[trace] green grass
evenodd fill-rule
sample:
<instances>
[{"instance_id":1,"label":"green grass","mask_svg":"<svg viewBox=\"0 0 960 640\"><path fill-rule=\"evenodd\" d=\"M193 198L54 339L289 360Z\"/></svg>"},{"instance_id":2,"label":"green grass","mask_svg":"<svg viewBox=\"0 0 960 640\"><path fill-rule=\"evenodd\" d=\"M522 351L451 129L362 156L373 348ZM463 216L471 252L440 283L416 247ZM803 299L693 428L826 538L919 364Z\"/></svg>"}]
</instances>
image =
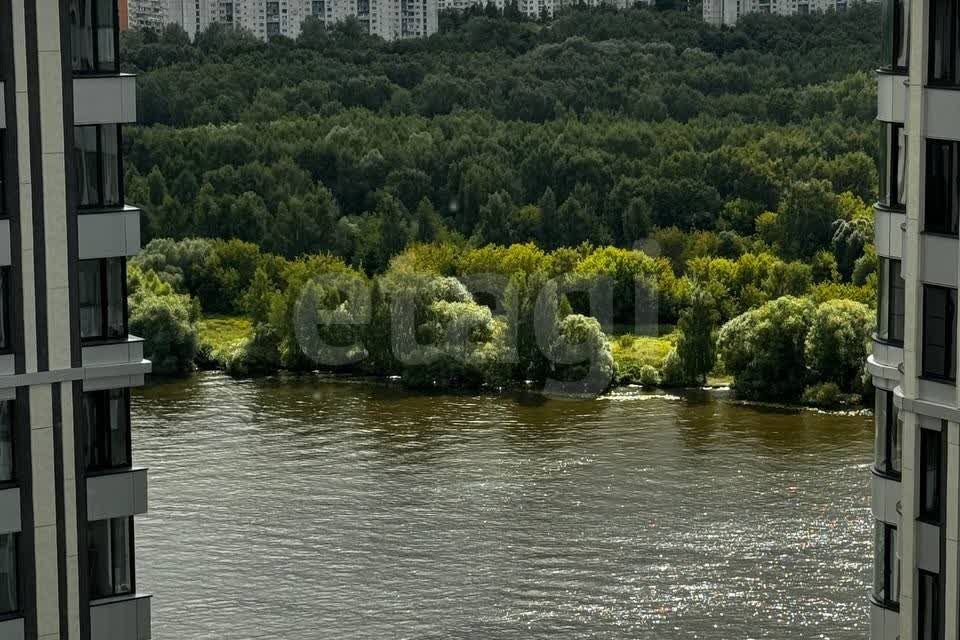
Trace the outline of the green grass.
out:
<instances>
[{"instance_id":1,"label":"green grass","mask_svg":"<svg viewBox=\"0 0 960 640\"><path fill-rule=\"evenodd\" d=\"M204 316L198 323L200 344L207 344L216 351L234 344L241 340L252 336L253 330L251 322L246 317L219 315Z\"/></svg>"},{"instance_id":2,"label":"green grass","mask_svg":"<svg viewBox=\"0 0 960 640\"><path fill-rule=\"evenodd\" d=\"M611 338L611 345L614 359L621 371L629 367L638 367L646 365L652 366L659 370L665 357L676 342L676 333L672 332L658 337L650 336L637 336L630 334L619 335Z\"/></svg>"}]
</instances>

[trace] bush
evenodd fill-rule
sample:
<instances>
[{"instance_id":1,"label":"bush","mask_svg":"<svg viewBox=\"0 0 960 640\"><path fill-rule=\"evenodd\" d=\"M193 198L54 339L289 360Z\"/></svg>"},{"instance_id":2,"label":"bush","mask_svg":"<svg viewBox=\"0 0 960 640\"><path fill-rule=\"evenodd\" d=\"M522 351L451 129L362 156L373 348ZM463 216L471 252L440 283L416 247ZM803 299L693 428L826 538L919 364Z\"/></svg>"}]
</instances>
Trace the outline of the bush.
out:
<instances>
[{"instance_id":1,"label":"bush","mask_svg":"<svg viewBox=\"0 0 960 640\"><path fill-rule=\"evenodd\" d=\"M640 369L639 378L641 385L650 387L660 385L660 374L658 370L652 366L648 365L643 365Z\"/></svg>"},{"instance_id":2,"label":"bush","mask_svg":"<svg viewBox=\"0 0 960 640\"><path fill-rule=\"evenodd\" d=\"M726 370L734 376L734 388L746 398L794 401L803 393L807 371L804 358L805 341L814 310L813 304L807 300L785 296L739 316L724 325L719 334L718 349Z\"/></svg>"},{"instance_id":3,"label":"bush","mask_svg":"<svg viewBox=\"0 0 960 640\"><path fill-rule=\"evenodd\" d=\"M802 398L803 403L807 405L826 408L839 406L844 403L845 398L839 386L831 381L810 386L805 389Z\"/></svg>"},{"instance_id":4,"label":"bush","mask_svg":"<svg viewBox=\"0 0 960 640\"><path fill-rule=\"evenodd\" d=\"M870 336L874 326L874 316L870 308L861 303L849 300L831 300L819 305L813 314L810 328L805 340L805 359L812 378L824 382L834 382L845 392L860 390L860 373L869 352Z\"/></svg>"},{"instance_id":5,"label":"bush","mask_svg":"<svg viewBox=\"0 0 960 640\"><path fill-rule=\"evenodd\" d=\"M687 384L682 363L676 347L674 347L668 353L663 362L661 369L661 380L663 385L673 387L685 386Z\"/></svg>"},{"instance_id":6,"label":"bush","mask_svg":"<svg viewBox=\"0 0 960 640\"><path fill-rule=\"evenodd\" d=\"M183 375L192 371L194 359L198 348L198 337L192 305L188 297L176 294L158 295L147 293L131 297L129 324L131 333L145 337L144 356L153 362L153 373L161 375Z\"/></svg>"}]
</instances>

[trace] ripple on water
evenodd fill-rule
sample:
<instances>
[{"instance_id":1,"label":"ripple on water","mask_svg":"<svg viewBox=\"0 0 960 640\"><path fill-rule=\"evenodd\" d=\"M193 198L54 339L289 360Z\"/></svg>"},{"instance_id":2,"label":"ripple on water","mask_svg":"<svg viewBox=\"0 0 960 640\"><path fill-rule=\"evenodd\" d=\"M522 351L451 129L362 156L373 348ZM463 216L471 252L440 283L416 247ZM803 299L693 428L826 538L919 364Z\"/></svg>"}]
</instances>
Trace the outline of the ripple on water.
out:
<instances>
[{"instance_id":1,"label":"ripple on water","mask_svg":"<svg viewBox=\"0 0 960 640\"><path fill-rule=\"evenodd\" d=\"M281 378L242 382L209 373L190 380L138 390L133 409L136 461L151 468L151 512L137 521L139 587L152 593L155 639L477 638L862 638L866 631L866 593L871 551L868 490L871 435L870 418L739 406L700 395L683 399L628 390L597 401L547 399L531 393L486 396L409 394L392 386Z\"/></svg>"}]
</instances>

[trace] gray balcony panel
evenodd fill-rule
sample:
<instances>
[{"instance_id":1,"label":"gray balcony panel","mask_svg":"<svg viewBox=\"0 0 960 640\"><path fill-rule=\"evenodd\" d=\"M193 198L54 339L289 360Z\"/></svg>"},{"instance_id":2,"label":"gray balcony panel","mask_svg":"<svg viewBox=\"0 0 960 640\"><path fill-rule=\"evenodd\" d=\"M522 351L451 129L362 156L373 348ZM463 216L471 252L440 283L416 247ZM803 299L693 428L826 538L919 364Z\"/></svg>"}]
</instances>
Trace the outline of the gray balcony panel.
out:
<instances>
[{"instance_id":1,"label":"gray balcony panel","mask_svg":"<svg viewBox=\"0 0 960 640\"><path fill-rule=\"evenodd\" d=\"M141 514L147 512L147 470L143 468L135 468L128 471L91 476L87 480L87 502L88 520L93 521Z\"/></svg>"},{"instance_id":2,"label":"gray balcony panel","mask_svg":"<svg viewBox=\"0 0 960 640\"><path fill-rule=\"evenodd\" d=\"M76 125L122 123L136 123L136 76L128 74L118 74L104 77L79 77L73 79L74 95L74 121Z\"/></svg>"},{"instance_id":3,"label":"gray balcony panel","mask_svg":"<svg viewBox=\"0 0 960 640\"><path fill-rule=\"evenodd\" d=\"M78 216L78 243L79 259L134 256L139 252L141 247L140 238L140 209L128 206L114 211L93 212L85 213Z\"/></svg>"},{"instance_id":4,"label":"gray balcony panel","mask_svg":"<svg viewBox=\"0 0 960 640\"><path fill-rule=\"evenodd\" d=\"M922 522L918 522L916 533L917 538L915 547L917 552L917 565L918 569L935 573L940 573L940 527Z\"/></svg>"},{"instance_id":5,"label":"gray balcony panel","mask_svg":"<svg viewBox=\"0 0 960 640\"><path fill-rule=\"evenodd\" d=\"M19 532L21 529L21 513L20 492L20 488L11 488L0 490L0 534Z\"/></svg>"},{"instance_id":6,"label":"gray balcony panel","mask_svg":"<svg viewBox=\"0 0 960 640\"><path fill-rule=\"evenodd\" d=\"M956 289L958 281L958 244L957 239L953 237L929 234L921 234L921 282L939 285Z\"/></svg>"},{"instance_id":7,"label":"gray balcony panel","mask_svg":"<svg viewBox=\"0 0 960 640\"><path fill-rule=\"evenodd\" d=\"M889 524L898 525L898 515L896 507L901 495L901 482L872 473L872 503L873 515L875 519Z\"/></svg>"},{"instance_id":8,"label":"gray balcony panel","mask_svg":"<svg viewBox=\"0 0 960 640\"><path fill-rule=\"evenodd\" d=\"M117 597L92 602L90 608L90 640L151 640L151 626L150 595L135 594L135 595Z\"/></svg>"},{"instance_id":9,"label":"gray balcony panel","mask_svg":"<svg viewBox=\"0 0 960 640\"><path fill-rule=\"evenodd\" d=\"M960 129L957 125L957 115L960 111L960 93L954 90L927 88L925 92L925 107L926 115L925 122L926 136L931 138L947 140L960 140Z\"/></svg>"},{"instance_id":10,"label":"gray balcony panel","mask_svg":"<svg viewBox=\"0 0 960 640\"><path fill-rule=\"evenodd\" d=\"M23 618L15 618L1 621L0 622L0 640L25 640L24 622Z\"/></svg>"},{"instance_id":11,"label":"gray balcony panel","mask_svg":"<svg viewBox=\"0 0 960 640\"><path fill-rule=\"evenodd\" d=\"M906 220L905 213L885 209L878 206L875 210L875 243L877 254L881 256L897 259L901 259L903 254L902 250L904 233L901 226Z\"/></svg>"},{"instance_id":12,"label":"gray balcony panel","mask_svg":"<svg viewBox=\"0 0 960 640\"><path fill-rule=\"evenodd\" d=\"M134 363L140 363L143 359L143 339L132 335L124 341L103 344L87 345L82 348L82 362L84 367L100 367L110 365L124 365Z\"/></svg>"},{"instance_id":13,"label":"gray balcony panel","mask_svg":"<svg viewBox=\"0 0 960 640\"><path fill-rule=\"evenodd\" d=\"M889 122L904 123L907 110L907 93L906 86L907 76L882 73L877 77L878 105L878 120Z\"/></svg>"},{"instance_id":14,"label":"gray balcony panel","mask_svg":"<svg viewBox=\"0 0 960 640\"><path fill-rule=\"evenodd\" d=\"M871 627L870 636L871 640L896 640L899 636L899 613L882 607L873 602L871 605Z\"/></svg>"}]
</instances>

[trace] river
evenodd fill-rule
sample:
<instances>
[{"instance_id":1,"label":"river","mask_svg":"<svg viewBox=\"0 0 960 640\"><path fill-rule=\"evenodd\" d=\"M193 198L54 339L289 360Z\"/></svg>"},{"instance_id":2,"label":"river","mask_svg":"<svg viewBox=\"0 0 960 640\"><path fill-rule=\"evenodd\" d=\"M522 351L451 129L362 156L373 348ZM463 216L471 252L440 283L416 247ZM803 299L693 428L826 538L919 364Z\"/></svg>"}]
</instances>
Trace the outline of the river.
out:
<instances>
[{"instance_id":1,"label":"river","mask_svg":"<svg viewBox=\"0 0 960 640\"><path fill-rule=\"evenodd\" d=\"M866 635L872 543L868 493L872 434L871 418L754 408L704 395L682 399L625 389L598 400L548 400L536 394L478 395L423 395L384 385L300 378L237 381L220 374L201 374L187 381L154 385L133 393L134 461L150 468L150 512L136 520L138 590L152 593L154 640L458 638L779 639L862 639Z\"/></svg>"}]
</instances>

